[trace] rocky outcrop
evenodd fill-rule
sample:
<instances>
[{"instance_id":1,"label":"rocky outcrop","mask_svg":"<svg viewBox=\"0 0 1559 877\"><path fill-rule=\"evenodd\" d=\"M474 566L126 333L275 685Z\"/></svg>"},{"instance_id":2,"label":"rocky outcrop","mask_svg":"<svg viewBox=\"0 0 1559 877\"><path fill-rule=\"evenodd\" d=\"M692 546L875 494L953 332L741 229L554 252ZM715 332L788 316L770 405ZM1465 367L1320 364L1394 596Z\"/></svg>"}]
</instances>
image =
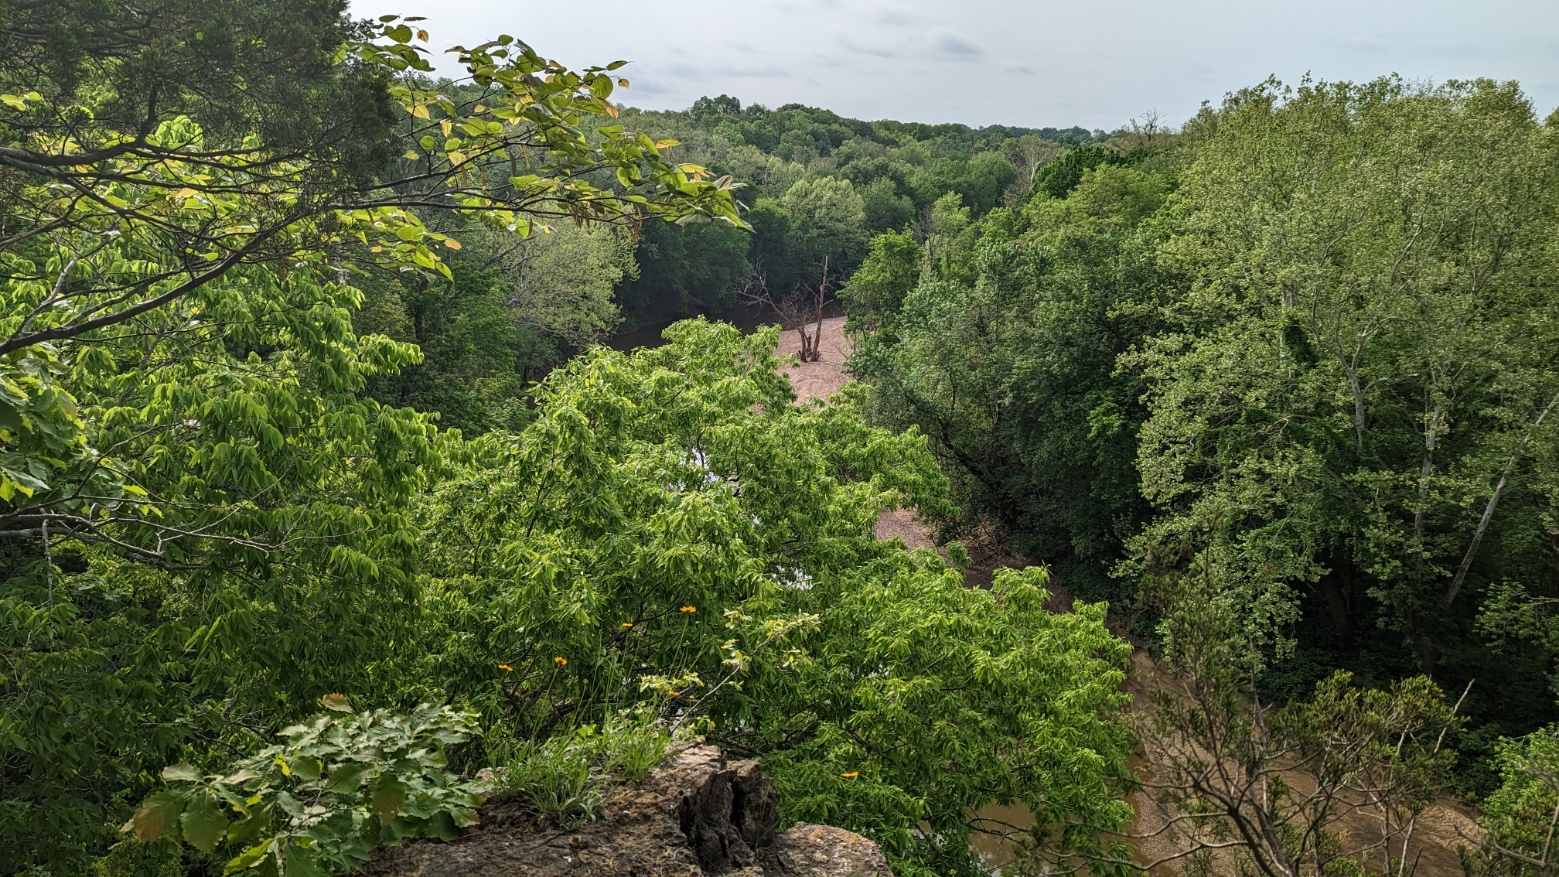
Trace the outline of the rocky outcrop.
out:
<instances>
[{"instance_id":1,"label":"rocky outcrop","mask_svg":"<svg viewBox=\"0 0 1559 877\"><path fill-rule=\"evenodd\" d=\"M780 834L775 831L779 820L777 792L756 761L727 761L715 747L700 742L675 749L643 783L621 790L606 804L599 820L570 830L534 824L514 803L496 802L482 807L480 823L455 842L419 841L381 850L365 871L379 877L718 877L893 877L878 846L858 834L827 826L798 825Z\"/></svg>"},{"instance_id":2,"label":"rocky outcrop","mask_svg":"<svg viewBox=\"0 0 1559 877\"><path fill-rule=\"evenodd\" d=\"M883 854L875 843L858 834L834 827L799 824L776 836L774 845L760 851L763 869L760 873L767 875L804 875L810 877L890 877L892 873Z\"/></svg>"}]
</instances>

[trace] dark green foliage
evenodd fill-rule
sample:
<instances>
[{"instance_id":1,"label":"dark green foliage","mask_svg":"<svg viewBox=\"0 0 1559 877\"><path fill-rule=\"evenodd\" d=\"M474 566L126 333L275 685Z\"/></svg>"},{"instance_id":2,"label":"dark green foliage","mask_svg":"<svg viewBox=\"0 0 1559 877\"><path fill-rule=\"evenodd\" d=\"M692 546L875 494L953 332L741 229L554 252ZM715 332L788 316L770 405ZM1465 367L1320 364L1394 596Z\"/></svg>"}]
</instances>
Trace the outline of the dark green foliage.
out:
<instances>
[{"instance_id":1,"label":"dark green foliage","mask_svg":"<svg viewBox=\"0 0 1559 877\"><path fill-rule=\"evenodd\" d=\"M1559 220L1558 116L1540 124L1515 84L1478 81L1421 89L1389 78L1363 85L1309 83L1290 92L1274 82L1240 92L1173 135L1137 128L1107 145L1075 149L1041 168L1022 211L995 209L958 234L928 234L923 274L890 320L879 301L898 299L885 256L902 242L884 237L862 270L857 317L856 374L877 386L873 409L883 423L915 423L933 439L965 508L1006 526L1016 547L1051 565L1066 586L1129 610L1146 558L1167 546L1193 544L1267 658L1255 693L1280 702L1307 698L1340 667L1364 685L1383 687L1426 672L1454 691L1477 679L1461 708L1469 725L1446 739L1462 753L1456 787L1475 795L1490 791L1489 757L1500 735L1525 734L1556 717L1554 623L1559 442L1554 228Z\"/></svg>"},{"instance_id":2,"label":"dark green foliage","mask_svg":"<svg viewBox=\"0 0 1559 877\"><path fill-rule=\"evenodd\" d=\"M1165 234L1161 224L1138 225L1141 215L1162 203L1168 182L1133 170L1129 181L1098 174L1066 201L1037 200L1022 211L996 210L977 226L983 234L972 247L963 236L949 238L946 250L930 262L908 234L879 236L867 261L842 294L855 326L876 331L860 339L853 365L858 375L880 387L875 409L887 422L919 425L953 469L967 508L994 518L1011 532L1016 547L1053 566L1066 587L1090 599L1119 599L1130 592L1109 577L1123 544L1147 509L1136 489L1134 432L1144 417L1139 380L1116 372L1116 358L1160 325L1153 311L1175 283L1156 263L1155 249Z\"/></svg>"},{"instance_id":3,"label":"dark green foliage","mask_svg":"<svg viewBox=\"0 0 1559 877\"><path fill-rule=\"evenodd\" d=\"M894 180L887 177L878 177L860 189L865 208L867 227L874 232L884 232L905 228L915 217L915 207L910 198L900 194Z\"/></svg>"},{"instance_id":4,"label":"dark green foliage","mask_svg":"<svg viewBox=\"0 0 1559 877\"><path fill-rule=\"evenodd\" d=\"M111 131L152 133L161 120L188 115L216 141L230 141L254 133L281 155L310 155L319 171L310 184L348 189L365 184L398 153L393 127L396 121L382 71L363 65L339 65L334 57L338 46L354 32L343 0L307 0L285 4L221 0L61 0L57 2L6 0L0 6L0 93L40 91L46 100L85 99L92 112L31 119L36 130L76 138L88 150Z\"/></svg>"},{"instance_id":5,"label":"dark green foliage","mask_svg":"<svg viewBox=\"0 0 1559 877\"><path fill-rule=\"evenodd\" d=\"M799 250L792 217L778 202L771 200L760 201L748 214L747 218L753 229L750 251L750 257L756 271L762 273L774 289L788 289L809 279L807 267Z\"/></svg>"},{"instance_id":6,"label":"dark green foliage","mask_svg":"<svg viewBox=\"0 0 1559 877\"><path fill-rule=\"evenodd\" d=\"M1042 168L1036 176L1033 189L1033 193L1042 193L1052 198L1065 198L1081 183L1086 172L1099 167L1109 165L1118 166L1134 164L1146 156L1146 152L1124 153L1098 146L1068 150L1059 158Z\"/></svg>"},{"instance_id":7,"label":"dark green foliage","mask_svg":"<svg viewBox=\"0 0 1559 877\"><path fill-rule=\"evenodd\" d=\"M704 223L685 226L658 223L647 225L641 230L635 257L638 263L638 277L627 281L617 290L616 299L628 324L640 324L716 311L734 304L737 291L750 274L749 245L756 246L756 239L750 234L723 224Z\"/></svg>"},{"instance_id":8,"label":"dark green foliage","mask_svg":"<svg viewBox=\"0 0 1559 877\"><path fill-rule=\"evenodd\" d=\"M561 338L517 323L497 278L474 268L458 272L452 284L420 275L407 276L377 271L364 280L365 306L353 318L362 333L378 333L418 345L423 354L422 362L370 381L368 392L383 403L438 414L440 427L473 435L522 423L528 386L565 358L567 349Z\"/></svg>"},{"instance_id":9,"label":"dark green foliage","mask_svg":"<svg viewBox=\"0 0 1559 877\"><path fill-rule=\"evenodd\" d=\"M1211 132L1180 179L1177 234L1165 247L1166 260L1194 277L1166 332L1136 360L1151 383L1139 467L1157 511L1132 551L1191 538L1282 651L1292 641L1306 668L1280 684L1284 695L1338 664L1378 682L1425 671L1452 689L1478 679L1464 709L1474 732L1494 721L1507 733L1525 733L1554 717L1551 651L1500 643L1478 628L1478 616L1536 614L1555 591L1555 420L1559 302L1553 282L1558 170L1551 125L1540 125L1515 85L1478 81L1428 90L1387 79L1361 85L1308 84L1291 92L1269 83L1206 113L1193 130Z\"/></svg>"},{"instance_id":10,"label":"dark green foliage","mask_svg":"<svg viewBox=\"0 0 1559 877\"><path fill-rule=\"evenodd\" d=\"M1000 204L1002 197L1018 178L1018 170L1007 157L997 152L982 152L967 160L945 159L933 165L930 174L933 187L938 193L955 192L963 197L964 204L970 208L976 216L984 214Z\"/></svg>"},{"instance_id":11,"label":"dark green foliage","mask_svg":"<svg viewBox=\"0 0 1559 877\"><path fill-rule=\"evenodd\" d=\"M745 257L777 296L820 280L823 255L827 255L835 284L848 277L865 253L866 237L925 223L934 202L953 192L976 219L1002 204L1020 201L1028 180L1008 154L1016 139L1027 136L1074 146L1104 141L1103 132L993 126L977 129L955 124L936 125L847 119L829 111L793 104L771 109L723 95L700 98L686 112L624 112L657 135L676 137L685 156L733 176L747 187L742 193L753 229ZM736 253L731 231L693 228L647 230L639 241L640 278L621 287L617 298L630 324L710 312L730 302L749 274ZM830 177L850 182L863 212L838 211L839 199L827 199L826 209L807 209L783 200L795 186L811 187ZM820 237L838 237L842 223L859 226L844 236L858 239L840 246L818 247ZM818 234L819 220L835 227Z\"/></svg>"}]
</instances>

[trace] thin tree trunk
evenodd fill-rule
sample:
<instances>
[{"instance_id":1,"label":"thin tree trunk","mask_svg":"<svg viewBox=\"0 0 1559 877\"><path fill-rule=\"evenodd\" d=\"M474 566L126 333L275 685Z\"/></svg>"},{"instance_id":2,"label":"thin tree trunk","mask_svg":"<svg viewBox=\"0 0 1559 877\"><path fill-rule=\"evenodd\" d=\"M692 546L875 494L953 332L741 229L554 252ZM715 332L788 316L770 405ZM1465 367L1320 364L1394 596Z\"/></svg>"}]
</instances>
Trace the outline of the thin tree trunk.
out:
<instances>
[{"instance_id":1,"label":"thin tree trunk","mask_svg":"<svg viewBox=\"0 0 1559 877\"><path fill-rule=\"evenodd\" d=\"M1540 414L1507 464L1491 497L1487 504L1471 542L1456 574L1446 593L1445 603L1448 608L1457 597L1475 556L1513 471L1523 457L1527 447L1547 416L1559 403L1559 394L1557 394Z\"/></svg>"}]
</instances>

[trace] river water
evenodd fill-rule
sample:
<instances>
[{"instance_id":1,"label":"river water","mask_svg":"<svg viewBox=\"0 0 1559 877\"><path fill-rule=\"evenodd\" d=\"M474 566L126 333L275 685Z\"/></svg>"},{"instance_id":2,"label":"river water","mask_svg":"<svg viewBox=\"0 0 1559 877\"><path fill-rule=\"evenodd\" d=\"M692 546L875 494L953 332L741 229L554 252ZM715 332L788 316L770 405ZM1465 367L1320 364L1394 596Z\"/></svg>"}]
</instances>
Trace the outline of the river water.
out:
<instances>
[{"instance_id":1,"label":"river water","mask_svg":"<svg viewBox=\"0 0 1559 877\"><path fill-rule=\"evenodd\" d=\"M989 831L1003 834L972 832L970 838L970 846L985 867L992 868L994 874L1000 875L1003 868L1012 864L1018 850L1018 839L1036 822L1028 809L1020 804L1005 806L993 802L980 809L976 816Z\"/></svg>"}]
</instances>

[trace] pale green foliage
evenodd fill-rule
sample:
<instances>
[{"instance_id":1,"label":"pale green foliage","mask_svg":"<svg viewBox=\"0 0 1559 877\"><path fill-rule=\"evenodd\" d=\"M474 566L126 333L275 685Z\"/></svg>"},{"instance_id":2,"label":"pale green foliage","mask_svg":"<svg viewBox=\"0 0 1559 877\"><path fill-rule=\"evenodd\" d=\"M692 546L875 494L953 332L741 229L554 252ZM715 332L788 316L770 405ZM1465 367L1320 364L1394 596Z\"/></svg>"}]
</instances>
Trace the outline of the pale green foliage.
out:
<instances>
[{"instance_id":1,"label":"pale green foliage","mask_svg":"<svg viewBox=\"0 0 1559 877\"><path fill-rule=\"evenodd\" d=\"M437 467L430 424L415 412L386 409L357 395L368 377L416 360L415 347L352 333L348 311L360 301L357 291L296 269L284 277L249 268L214 281L140 320L146 332L87 346L68 373L89 447L98 448L97 465L122 477L125 493L92 492L89 479L63 479L31 500L50 507L52 552L79 558L73 572L17 562L0 600L0 642L11 668L0 690L0 739L12 771L0 813L0 858L22 859L22 849L61 863L93 844L124 804L118 799L198 739L224 740L246 750L268 733L267 719L343 685L383 676L387 658L405 644L416 614L405 611L416 539L403 505Z\"/></svg>"},{"instance_id":2,"label":"pale green foliage","mask_svg":"<svg viewBox=\"0 0 1559 877\"><path fill-rule=\"evenodd\" d=\"M911 233L890 231L877 236L871 241L869 254L839 294L851 319L850 331L875 331L895 323L905 297L917 284L924 268L925 252Z\"/></svg>"},{"instance_id":3,"label":"pale green foliage","mask_svg":"<svg viewBox=\"0 0 1559 877\"><path fill-rule=\"evenodd\" d=\"M1041 570L1003 575L992 592L963 588L960 574L929 553L913 555L871 536L878 510L901 503L946 510L945 483L915 431L897 435L865 427L852 405L798 406L776 368L773 329L746 339L731 327L689 321L668 329L669 345L628 355L598 349L556 373L540 389L536 418L517 436L487 436L468 446L470 464L431 496L421 527L429 534L427 605L433 616L421 678L447 680L445 688L478 708L490 733L540 743L563 727L593 723L633 702L645 703L673 722L691 713L714 741L761 757L780 786L788 817L872 831L907 875L937 871L935 837L962 838L972 812L991 797L1028 803L1080 847L1127 817L1108 780L1123 771L1126 734L1117 715L1127 647L1104 630L1102 605L1063 615L1045 611Z\"/></svg>"},{"instance_id":4,"label":"pale green foliage","mask_svg":"<svg viewBox=\"0 0 1559 877\"><path fill-rule=\"evenodd\" d=\"M172 834L208 853L222 846L236 853L225 866L226 875L251 871L260 877L324 875L365 865L376 846L422 835L453 841L462 827L476 823L483 787L460 781L445 771L444 748L464 741L472 729L472 716L425 704L403 717L380 710L352 715L344 697L326 696L325 705L333 711L279 732L284 741L208 775L185 763L164 769L163 778L173 786L149 796L123 828L145 843Z\"/></svg>"},{"instance_id":5,"label":"pale green foliage","mask_svg":"<svg viewBox=\"0 0 1559 877\"><path fill-rule=\"evenodd\" d=\"M615 117L616 65L570 72L509 37L458 52L486 103L458 103L417 75L431 69L414 46L429 37L394 16L354 29L317 3L297 58L281 57L278 82L354 77L354 119L329 119L326 133L244 127L273 113L250 105L206 109L226 123L206 125L168 108L201 104L171 90L136 108L128 131L100 122L121 96L49 82L0 102L6 196L0 274L0 642L8 670L0 680L0 863L77 870L102 849L163 763L253 748L326 692L345 689L376 704L416 704L403 673L423 620L414 573L420 545L407 505L442 474L431 418L364 398L367 382L420 361L416 346L352 331L351 313L362 304L346 256L371 258L425 284L446 281L458 239L430 227L408 207L455 210L516 241L547 217L573 222L713 218L740 225L730 184L693 165L666 160L672 145L605 124L589 139L579 125L591 116ZM599 270L563 314L562 301L530 302L552 330L582 339L603 329L612 315L603 295L622 265L623 239L610 232L569 232L581 262ZM210 35L164 3L144 26L120 35L127 48L90 61L116 75L127 57L198 49ZM0 58L0 80L49 79L48 69ZM410 156L385 164L396 120L409 128ZM332 138L361 132L372 146L348 161ZM207 58L214 78L242 79L224 58ZM67 23L76 8L47 6Z\"/></svg>"},{"instance_id":6,"label":"pale green foliage","mask_svg":"<svg viewBox=\"0 0 1559 877\"><path fill-rule=\"evenodd\" d=\"M926 230L929 245L933 251L947 245L967 228L971 221L969 208L963 204L963 198L957 193L947 193L938 198L931 207Z\"/></svg>"},{"instance_id":7,"label":"pale green foliage","mask_svg":"<svg viewBox=\"0 0 1559 877\"><path fill-rule=\"evenodd\" d=\"M833 265L854 265L863 257L868 243L868 234L864 202L848 180L826 176L803 179L791 186L780 199L780 203L791 217L793 234L797 237L797 245L807 253L811 261L819 263L826 258Z\"/></svg>"},{"instance_id":8,"label":"pale green foliage","mask_svg":"<svg viewBox=\"0 0 1559 877\"><path fill-rule=\"evenodd\" d=\"M806 168L800 164L787 161L775 155L767 155L755 147L747 145L733 147L725 154L723 162L733 176L751 187L752 194L748 198L764 197L779 198L806 175Z\"/></svg>"},{"instance_id":9,"label":"pale green foliage","mask_svg":"<svg viewBox=\"0 0 1559 877\"><path fill-rule=\"evenodd\" d=\"M4 163L25 172L12 187L32 226L7 241L0 254L7 283L0 290L0 503L0 524L37 529L61 509L34 501L23 512L8 506L11 498L44 492L64 469L101 481L106 477L73 433L68 388L56 385L57 361L71 363L79 351L59 345L102 340L100 332L126 325L145 332L139 322L224 276L258 262L274 265L279 272L328 266L327 250L357 240L383 265L452 276L438 252L461 247L457 239L429 228L407 205L441 204L508 234L526 237L539 217L610 221L660 215L677 219L719 219L740 225L729 179L711 182L701 166L669 163L662 153L674 146L608 124L592 143L577 126L581 117L618 114L608 98L617 86L607 68L568 71L509 37L458 52L489 104L462 105L413 77L391 78L388 94L410 120L415 148L399 170L417 182L377 181L339 199L318 178L333 177L328 156L274 150L253 133L235 142L208 142L206 130L187 116L171 117L140 132L93 131L104 143L102 153L71 168L65 159L84 154L83 144L47 126L32 128L27 113L90 119L93 109L68 99L59 107L6 101L22 141ZM379 68L385 75L432 70L413 44L430 38L389 15L368 29L371 39L343 43L336 62ZM605 327L599 279L582 297L593 305L584 326L565 326L576 335ZM516 163L532 149L545 149L546 161L520 176ZM613 169L624 192L592 182L591 171ZM621 267L623 259L614 250L604 261ZM96 483L66 489L96 494ZM554 309L548 316L552 326L563 322Z\"/></svg>"},{"instance_id":10,"label":"pale green foliage","mask_svg":"<svg viewBox=\"0 0 1559 877\"><path fill-rule=\"evenodd\" d=\"M1487 835L1472 873L1492 877L1542 877L1553 873L1559 853L1555 846L1556 829L1559 825L1559 728L1548 727L1521 739L1504 741L1495 758L1503 781L1501 787L1481 804L1484 816L1480 823Z\"/></svg>"},{"instance_id":11,"label":"pale green foliage","mask_svg":"<svg viewBox=\"0 0 1559 877\"><path fill-rule=\"evenodd\" d=\"M1132 227L1157 211L1164 203L1169 193L1169 182L1164 175L1146 172L1135 167L1105 164L1085 171L1077 188L1065 199L1037 198L1029 208L1037 225L1054 229L1067 224L1106 223Z\"/></svg>"},{"instance_id":12,"label":"pale green foliage","mask_svg":"<svg viewBox=\"0 0 1559 877\"><path fill-rule=\"evenodd\" d=\"M46 494L60 471L93 469L93 462L75 399L58 385L65 368L54 345L39 345L34 349L0 362L0 500L14 505L31 501L41 493ZM94 492L109 494L125 489L112 464L98 470Z\"/></svg>"},{"instance_id":13,"label":"pale green foliage","mask_svg":"<svg viewBox=\"0 0 1559 877\"><path fill-rule=\"evenodd\" d=\"M618 284L637 273L631 237L626 229L606 226L580 226L564 222L519 241L506 241L493 232L484 234L491 248L497 250L507 294L506 304L516 323L556 335L571 345L581 346L601 339L619 324L620 319L613 296Z\"/></svg>"}]
</instances>

